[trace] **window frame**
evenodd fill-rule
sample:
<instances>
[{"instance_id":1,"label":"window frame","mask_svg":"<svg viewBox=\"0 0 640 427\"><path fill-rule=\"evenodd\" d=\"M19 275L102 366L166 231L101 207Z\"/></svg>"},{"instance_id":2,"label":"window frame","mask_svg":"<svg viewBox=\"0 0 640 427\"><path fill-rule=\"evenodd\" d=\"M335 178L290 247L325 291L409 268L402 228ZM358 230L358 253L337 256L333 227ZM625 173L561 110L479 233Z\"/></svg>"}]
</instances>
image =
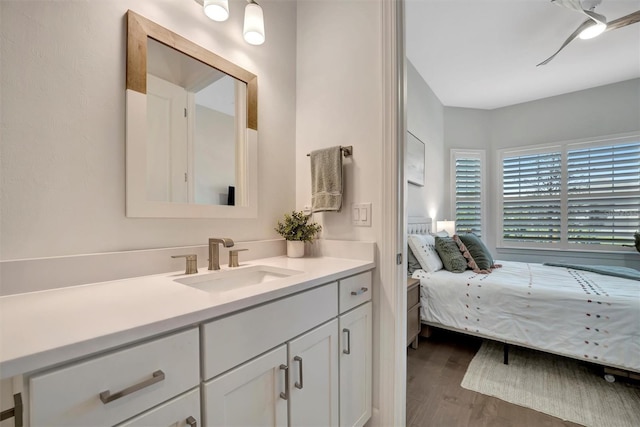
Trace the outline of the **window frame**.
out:
<instances>
[{"instance_id":1,"label":"window frame","mask_svg":"<svg viewBox=\"0 0 640 427\"><path fill-rule=\"evenodd\" d=\"M496 151L496 166L495 170L497 191L496 202L497 219L496 224L496 241L498 249L531 249L554 250L577 252L589 252L612 253L628 252L627 248L616 245L596 245L600 247L591 247L582 243L568 241L568 219L570 195L568 193L568 151L635 142L640 142L640 133L621 134L578 140L573 140L537 145L532 147L504 148ZM503 238L504 214L504 189L503 162L505 158L536 154L557 152L561 153L561 179L560 202L560 240L556 242L524 242L507 241Z\"/></svg>"},{"instance_id":2,"label":"window frame","mask_svg":"<svg viewBox=\"0 0 640 427\"><path fill-rule=\"evenodd\" d=\"M480 209L480 220L481 234L483 237L488 235L486 215L487 209L487 191L486 156L486 150L482 149L451 149L450 152L450 206L451 218L457 222L457 217L456 204L457 200L456 195L456 183L457 179L456 170L456 159L476 159L480 161L480 178L481 182Z\"/></svg>"}]
</instances>

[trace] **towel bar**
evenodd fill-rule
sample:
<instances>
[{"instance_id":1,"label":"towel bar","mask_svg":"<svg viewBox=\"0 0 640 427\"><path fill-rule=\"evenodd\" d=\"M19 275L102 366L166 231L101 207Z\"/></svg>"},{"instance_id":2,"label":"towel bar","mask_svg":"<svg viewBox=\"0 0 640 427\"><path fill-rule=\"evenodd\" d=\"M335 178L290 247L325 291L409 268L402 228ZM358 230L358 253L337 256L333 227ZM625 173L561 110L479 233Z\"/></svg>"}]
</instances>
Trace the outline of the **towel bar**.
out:
<instances>
[{"instance_id":1,"label":"towel bar","mask_svg":"<svg viewBox=\"0 0 640 427\"><path fill-rule=\"evenodd\" d=\"M352 146L348 146L342 147L341 145L340 149L342 152L344 157L348 157L352 155L353 153L353 148ZM310 157L310 153L309 153L305 156Z\"/></svg>"}]
</instances>

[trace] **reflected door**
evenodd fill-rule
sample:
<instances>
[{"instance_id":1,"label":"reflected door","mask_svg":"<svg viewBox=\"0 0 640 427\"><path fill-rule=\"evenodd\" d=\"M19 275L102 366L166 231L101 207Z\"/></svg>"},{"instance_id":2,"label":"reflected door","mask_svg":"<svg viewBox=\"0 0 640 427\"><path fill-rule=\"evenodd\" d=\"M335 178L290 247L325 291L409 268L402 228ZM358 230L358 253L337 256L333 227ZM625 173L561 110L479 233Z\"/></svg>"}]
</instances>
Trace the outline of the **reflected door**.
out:
<instances>
[{"instance_id":1,"label":"reflected door","mask_svg":"<svg viewBox=\"0 0 640 427\"><path fill-rule=\"evenodd\" d=\"M188 168L187 125L186 109L187 105L187 93L184 88L148 74L147 79L147 109L150 113L147 117L147 200L156 201L185 203L189 202L188 185Z\"/></svg>"}]
</instances>

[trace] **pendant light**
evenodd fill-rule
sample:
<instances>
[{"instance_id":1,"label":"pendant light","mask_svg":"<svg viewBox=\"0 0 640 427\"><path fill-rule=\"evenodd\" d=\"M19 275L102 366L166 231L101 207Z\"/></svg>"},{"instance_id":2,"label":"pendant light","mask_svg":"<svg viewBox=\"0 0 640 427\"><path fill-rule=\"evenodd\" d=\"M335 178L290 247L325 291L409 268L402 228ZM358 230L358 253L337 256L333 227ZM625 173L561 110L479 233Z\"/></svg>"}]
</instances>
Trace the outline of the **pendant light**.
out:
<instances>
[{"instance_id":1,"label":"pendant light","mask_svg":"<svg viewBox=\"0 0 640 427\"><path fill-rule=\"evenodd\" d=\"M247 4L245 8L243 35L246 42L252 45L259 45L263 44L265 40L264 17L263 11L260 5L254 0L247 0ZM229 0L194 0L202 5L205 15L211 19L218 22L225 21L229 18L230 14L229 9Z\"/></svg>"},{"instance_id":2,"label":"pendant light","mask_svg":"<svg viewBox=\"0 0 640 427\"><path fill-rule=\"evenodd\" d=\"M203 5L203 10L206 16L215 21L221 22L227 20L229 16L229 9L228 0L204 0Z\"/></svg>"},{"instance_id":3,"label":"pendant light","mask_svg":"<svg viewBox=\"0 0 640 427\"><path fill-rule=\"evenodd\" d=\"M253 0L248 0L248 3L245 9L244 26L243 34L246 42L253 45L260 45L264 43L265 39L264 20L262 8Z\"/></svg>"}]
</instances>

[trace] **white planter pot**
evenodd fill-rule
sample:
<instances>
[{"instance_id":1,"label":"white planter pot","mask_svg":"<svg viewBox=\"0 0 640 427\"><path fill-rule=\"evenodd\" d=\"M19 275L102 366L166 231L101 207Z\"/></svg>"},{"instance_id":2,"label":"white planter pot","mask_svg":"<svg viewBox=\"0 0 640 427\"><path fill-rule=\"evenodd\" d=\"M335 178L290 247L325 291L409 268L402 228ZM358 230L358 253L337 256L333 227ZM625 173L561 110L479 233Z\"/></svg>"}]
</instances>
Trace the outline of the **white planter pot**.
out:
<instances>
[{"instance_id":1,"label":"white planter pot","mask_svg":"<svg viewBox=\"0 0 640 427\"><path fill-rule=\"evenodd\" d=\"M304 255L304 241L287 241L287 256L289 257L296 258L303 257Z\"/></svg>"}]
</instances>

